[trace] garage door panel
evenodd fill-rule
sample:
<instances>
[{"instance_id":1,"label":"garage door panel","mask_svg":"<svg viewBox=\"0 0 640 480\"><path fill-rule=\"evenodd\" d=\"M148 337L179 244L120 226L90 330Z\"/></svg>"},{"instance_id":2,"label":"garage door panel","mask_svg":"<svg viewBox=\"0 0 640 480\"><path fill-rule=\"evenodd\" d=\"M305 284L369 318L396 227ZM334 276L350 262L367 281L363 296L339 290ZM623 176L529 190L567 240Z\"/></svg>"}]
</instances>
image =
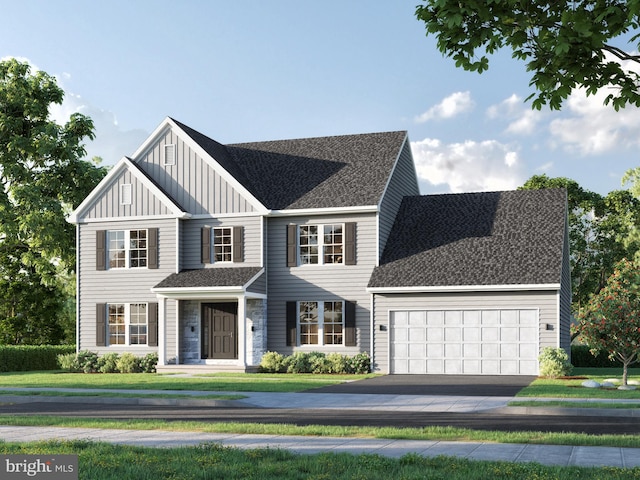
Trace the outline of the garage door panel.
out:
<instances>
[{"instance_id":1,"label":"garage door panel","mask_svg":"<svg viewBox=\"0 0 640 480\"><path fill-rule=\"evenodd\" d=\"M461 374L537 374L538 336L538 310L477 310L458 310L408 311L392 312L390 319L390 371L394 373Z\"/></svg>"}]
</instances>

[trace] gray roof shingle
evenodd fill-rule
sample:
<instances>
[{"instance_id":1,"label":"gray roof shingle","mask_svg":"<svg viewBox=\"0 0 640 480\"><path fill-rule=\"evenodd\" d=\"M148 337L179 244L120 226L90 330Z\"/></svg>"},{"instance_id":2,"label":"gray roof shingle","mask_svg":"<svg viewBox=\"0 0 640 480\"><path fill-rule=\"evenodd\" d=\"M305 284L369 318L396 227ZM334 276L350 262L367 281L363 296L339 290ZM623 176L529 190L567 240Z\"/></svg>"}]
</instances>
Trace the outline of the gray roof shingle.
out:
<instances>
[{"instance_id":1,"label":"gray roof shingle","mask_svg":"<svg viewBox=\"0 0 640 480\"><path fill-rule=\"evenodd\" d=\"M559 284L561 279L566 213L566 192L562 189L473 193L404 197L379 265L375 268L370 279L369 287L394 287L541 284Z\"/></svg>"},{"instance_id":2,"label":"gray roof shingle","mask_svg":"<svg viewBox=\"0 0 640 480\"><path fill-rule=\"evenodd\" d=\"M407 135L405 131L323 137L224 145L173 119L172 120L182 129L267 208L276 209L326 208L377 205L381 198L388 179Z\"/></svg>"},{"instance_id":3,"label":"gray roof shingle","mask_svg":"<svg viewBox=\"0 0 640 480\"><path fill-rule=\"evenodd\" d=\"M179 273L172 274L153 287L155 288L193 288L216 287L240 287L244 286L256 275L260 272L261 267L238 267L236 268L210 268L190 270L184 270Z\"/></svg>"}]
</instances>

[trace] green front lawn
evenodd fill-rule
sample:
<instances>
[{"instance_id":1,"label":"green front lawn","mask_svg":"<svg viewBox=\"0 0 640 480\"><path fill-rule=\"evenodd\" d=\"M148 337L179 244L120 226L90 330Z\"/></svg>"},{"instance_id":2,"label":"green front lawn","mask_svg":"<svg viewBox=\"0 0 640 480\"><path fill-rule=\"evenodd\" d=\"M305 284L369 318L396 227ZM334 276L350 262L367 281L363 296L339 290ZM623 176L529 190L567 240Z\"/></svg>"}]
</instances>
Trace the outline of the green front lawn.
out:
<instances>
[{"instance_id":1,"label":"green front lawn","mask_svg":"<svg viewBox=\"0 0 640 480\"><path fill-rule=\"evenodd\" d=\"M80 441L68 442L43 442L20 444L0 444L0 454L41 454L48 455L79 454L79 480L121 480L171 479L178 480L233 479L289 480L300 479L334 480L347 479L387 480L391 478L410 479L482 480L489 479L556 479L560 480L589 479L636 479L640 473L640 469L599 468L543 466L531 463L521 464L502 462L484 462L448 457L425 458L413 453L397 459L368 454L358 455L327 453L312 455L297 455L284 450L271 449L261 450L243 450L207 444L196 447L170 448L150 448L112 445Z\"/></svg>"},{"instance_id":2,"label":"green front lawn","mask_svg":"<svg viewBox=\"0 0 640 480\"><path fill-rule=\"evenodd\" d=\"M157 374L93 374L50 372L17 372L0 374L0 390L7 387L40 388L84 388L138 390L181 390L233 392L297 392L329 385L333 385L375 376L374 374L363 375L259 374L223 373L189 377Z\"/></svg>"},{"instance_id":3,"label":"green front lawn","mask_svg":"<svg viewBox=\"0 0 640 480\"><path fill-rule=\"evenodd\" d=\"M571 377L587 377L585 378L549 379L542 378L536 379L533 383L519 392L517 397L532 397L610 399L640 399L640 385L637 390L625 391L615 389L587 388L580 386L587 378L601 383L605 380L613 378L622 379L622 368L575 368ZM640 381L640 368L630 368L628 380L635 380Z\"/></svg>"}]
</instances>

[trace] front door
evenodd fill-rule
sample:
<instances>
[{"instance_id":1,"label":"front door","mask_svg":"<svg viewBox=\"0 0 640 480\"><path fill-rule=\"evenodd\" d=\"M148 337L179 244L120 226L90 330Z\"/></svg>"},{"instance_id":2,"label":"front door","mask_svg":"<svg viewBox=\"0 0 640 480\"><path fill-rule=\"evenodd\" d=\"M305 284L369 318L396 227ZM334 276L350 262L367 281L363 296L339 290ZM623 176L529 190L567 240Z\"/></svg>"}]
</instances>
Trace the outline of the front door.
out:
<instances>
[{"instance_id":1,"label":"front door","mask_svg":"<svg viewBox=\"0 0 640 480\"><path fill-rule=\"evenodd\" d=\"M201 355L202 359L237 359L237 303L204 303L202 307L201 335L202 341Z\"/></svg>"}]
</instances>

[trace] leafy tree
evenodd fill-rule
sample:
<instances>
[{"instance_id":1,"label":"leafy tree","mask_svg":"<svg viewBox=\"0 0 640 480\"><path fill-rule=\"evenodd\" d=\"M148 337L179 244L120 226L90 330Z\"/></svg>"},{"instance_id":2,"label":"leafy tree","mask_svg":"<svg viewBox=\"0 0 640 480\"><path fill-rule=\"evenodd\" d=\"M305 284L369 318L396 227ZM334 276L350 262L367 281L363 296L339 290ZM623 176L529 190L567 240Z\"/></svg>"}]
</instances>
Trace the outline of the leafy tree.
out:
<instances>
[{"instance_id":1,"label":"leafy tree","mask_svg":"<svg viewBox=\"0 0 640 480\"><path fill-rule=\"evenodd\" d=\"M10 59L0 63L0 343L47 343L63 340L58 316L65 302L61 279L70 275L75 267L75 228L65 221L66 214L80 202L106 173L104 169L83 160L85 152L82 140L94 138L92 120L80 114L73 114L63 127L50 119L49 109L52 104L61 104L64 94L52 76L40 71L32 73L29 64Z\"/></svg>"},{"instance_id":2,"label":"leafy tree","mask_svg":"<svg viewBox=\"0 0 640 480\"><path fill-rule=\"evenodd\" d=\"M572 278L573 310L576 314L586 304L591 296L599 292L604 286L616 263L623 258L633 258L640 250L640 243L636 234L640 229L640 201L627 190L619 190L611 192L605 197L582 188L573 180L561 177L551 178L545 175L537 175L530 178L520 189L563 188L567 189L570 257Z\"/></svg>"},{"instance_id":3,"label":"leafy tree","mask_svg":"<svg viewBox=\"0 0 640 480\"><path fill-rule=\"evenodd\" d=\"M533 72L530 83L539 92L531 105L538 109L547 104L552 109L560 109L563 102L575 88L584 87L589 96L604 87L615 86L606 98L605 104L611 103L616 110L628 104L640 106L640 75L623 67L622 61L640 62L640 56L626 51L638 51L638 35L632 35L640 26L640 0L563 1L481 0L423 0L423 4L416 6L416 17L425 23L427 33L437 36L437 47L445 55L453 58L457 67L481 73L489 68L488 56L503 48L511 48L513 58L526 62L527 70Z\"/></svg>"},{"instance_id":4,"label":"leafy tree","mask_svg":"<svg viewBox=\"0 0 640 480\"><path fill-rule=\"evenodd\" d=\"M619 360L623 365L623 384L627 386L628 366L638 360L638 354L640 350L640 265L624 259L616 264L614 272L607 280L605 287L597 294L592 297L587 306L579 316L578 330L581 340L591 348L591 353L595 355L601 351L607 352L610 358Z\"/></svg>"}]
</instances>

